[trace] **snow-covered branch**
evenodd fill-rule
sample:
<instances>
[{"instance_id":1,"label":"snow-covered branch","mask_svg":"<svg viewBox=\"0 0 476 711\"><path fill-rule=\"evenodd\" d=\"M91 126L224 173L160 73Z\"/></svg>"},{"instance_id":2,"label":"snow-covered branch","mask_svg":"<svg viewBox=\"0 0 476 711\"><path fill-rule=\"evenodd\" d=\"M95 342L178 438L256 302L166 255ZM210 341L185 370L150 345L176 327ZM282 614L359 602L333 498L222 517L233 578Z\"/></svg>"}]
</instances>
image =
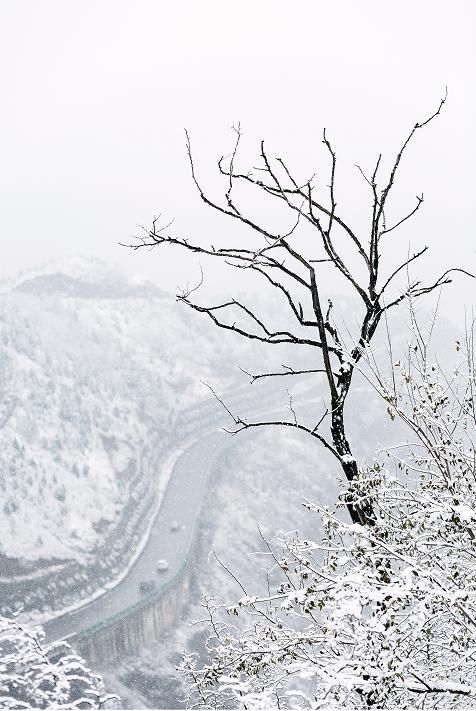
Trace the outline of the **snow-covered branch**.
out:
<instances>
[{"instance_id":1,"label":"snow-covered branch","mask_svg":"<svg viewBox=\"0 0 476 711\"><path fill-rule=\"evenodd\" d=\"M45 645L42 629L21 625L17 620L0 617L0 708L9 709L93 709L106 708L118 701L117 697L105 694L102 680L89 669L81 658L77 656L69 645L63 642L52 645Z\"/></svg>"},{"instance_id":2,"label":"snow-covered branch","mask_svg":"<svg viewBox=\"0 0 476 711\"><path fill-rule=\"evenodd\" d=\"M228 609L228 621L213 608L214 632L208 641L209 663L200 665L192 655L184 658L182 670L188 679L192 705L243 708L369 708L476 707L476 458L474 336L471 332L456 348L463 357L449 376L427 358L427 344L421 339L409 347L407 363L396 363L394 378L377 383L395 417L399 417L413 430L414 442L384 451L370 467L359 469L359 477L340 498L340 505L370 501L376 518L374 527L344 522L338 512L306 501L305 506L322 519L324 535L315 542L293 535L272 543L273 560L282 578L268 596L246 595Z\"/></svg>"}]
</instances>

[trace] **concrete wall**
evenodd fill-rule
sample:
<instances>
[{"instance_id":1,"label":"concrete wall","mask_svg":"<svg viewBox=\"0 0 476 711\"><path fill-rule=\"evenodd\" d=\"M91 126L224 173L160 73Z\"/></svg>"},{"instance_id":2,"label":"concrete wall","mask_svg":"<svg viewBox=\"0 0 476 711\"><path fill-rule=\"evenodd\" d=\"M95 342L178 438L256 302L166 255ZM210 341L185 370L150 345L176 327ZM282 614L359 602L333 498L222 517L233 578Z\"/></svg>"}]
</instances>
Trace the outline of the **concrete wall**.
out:
<instances>
[{"instance_id":1,"label":"concrete wall","mask_svg":"<svg viewBox=\"0 0 476 711\"><path fill-rule=\"evenodd\" d=\"M122 616L118 619L109 620L98 628L87 630L76 637L68 639L76 651L89 662L92 668L107 665L129 654L136 653L141 647L161 639L179 618L189 599L191 572L189 566L185 566L174 579L166 590L162 591L158 597L150 598L139 605L130 609L126 616Z\"/></svg>"}]
</instances>

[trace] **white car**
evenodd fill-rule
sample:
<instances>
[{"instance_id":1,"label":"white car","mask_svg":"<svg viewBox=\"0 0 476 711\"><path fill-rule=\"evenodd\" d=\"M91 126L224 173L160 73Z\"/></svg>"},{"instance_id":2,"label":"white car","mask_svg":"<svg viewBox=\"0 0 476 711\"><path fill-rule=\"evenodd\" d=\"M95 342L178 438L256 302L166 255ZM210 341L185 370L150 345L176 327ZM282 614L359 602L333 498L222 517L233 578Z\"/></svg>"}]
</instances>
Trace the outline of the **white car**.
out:
<instances>
[{"instance_id":1,"label":"white car","mask_svg":"<svg viewBox=\"0 0 476 711\"><path fill-rule=\"evenodd\" d=\"M173 532L177 532L181 527L177 520L173 520L170 525L170 531Z\"/></svg>"},{"instance_id":2,"label":"white car","mask_svg":"<svg viewBox=\"0 0 476 711\"><path fill-rule=\"evenodd\" d=\"M159 559L157 562L157 571L162 572L168 570L170 566L169 562L167 559L163 558L164 559Z\"/></svg>"}]
</instances>

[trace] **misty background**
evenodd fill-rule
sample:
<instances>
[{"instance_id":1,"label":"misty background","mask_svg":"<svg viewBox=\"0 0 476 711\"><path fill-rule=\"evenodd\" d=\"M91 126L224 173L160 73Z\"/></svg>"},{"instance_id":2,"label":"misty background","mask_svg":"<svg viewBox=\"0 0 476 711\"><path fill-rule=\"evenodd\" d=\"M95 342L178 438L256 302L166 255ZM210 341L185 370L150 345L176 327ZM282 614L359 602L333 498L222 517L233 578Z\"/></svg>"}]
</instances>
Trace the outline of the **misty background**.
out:
<instances>
[{"instance_id":1,"label":"misty background","mask_svg":"<svg viewBox=\"0 0 476 711\"><path fill-rule=\"evenodd\" d=\"M0 275L6 277L44 261L72 254L98 256L129 271L143 272L169 291L198 276L197 264L180 254L132 254L118 246L159 213L175 220L174 229L185 236L227 237L228 222L203 206L191 180L185 151L183 127L189 128L199 177L212 191L217 189L216 158L231 151L234 138L229 126L241 121L245 159L252 165L263 137L271 154L285 157L298 175L322 174L329 164L320 144L324 126L338 155L337 202L349 221L367 220L370 197L353 164L371 170L380 151L391 160L411 126L434 111L447 85L449 98L441 117L419 134L404 160L396 193L403 209L412 205L416 194L425 193L424 209L398 235L404 251L428 243L431 249L422 268L432 275L456 264L472 269L475 263L473 206L475 143L474 41L474 4L469 1L385 4L374 2L304 2L293 5L283 2L129 2L121 0L95 2L3 0L0 7L0 68L2 100L0 228L3 236ZM443 308L461 310L462 303L471 303L473 288L459 278L445 297ZM220 289L222 273L210 264L206 288Z\"/></svg>"}]
</instances>

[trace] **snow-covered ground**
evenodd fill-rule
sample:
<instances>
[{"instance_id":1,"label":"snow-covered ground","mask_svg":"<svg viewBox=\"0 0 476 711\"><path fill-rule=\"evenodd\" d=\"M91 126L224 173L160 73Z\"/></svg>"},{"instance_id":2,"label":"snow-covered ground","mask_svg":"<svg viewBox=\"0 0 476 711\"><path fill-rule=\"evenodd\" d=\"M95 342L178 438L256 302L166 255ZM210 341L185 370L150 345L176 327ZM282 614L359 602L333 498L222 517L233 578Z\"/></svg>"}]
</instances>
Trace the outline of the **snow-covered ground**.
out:
<instances>
[{"instance_id":1,"label":"snow-covered ground","mask_svg":"<svg viewBox=\"0 0 476 711\"><path fill-rule=\"evenodd\" d=\"M100 263L69 259L23 275L0 287L0 489L2 504L0 520L0 582L52 570L71 560L86 566L92 562L97 550L118 524L139 483L150 494L156 490L155 452L172 436L176 414L209 395L193 372L213 382L226 353L218 338L203 333L203 326L154 285L117 275Z\"/></svg>"}]
</instances>

